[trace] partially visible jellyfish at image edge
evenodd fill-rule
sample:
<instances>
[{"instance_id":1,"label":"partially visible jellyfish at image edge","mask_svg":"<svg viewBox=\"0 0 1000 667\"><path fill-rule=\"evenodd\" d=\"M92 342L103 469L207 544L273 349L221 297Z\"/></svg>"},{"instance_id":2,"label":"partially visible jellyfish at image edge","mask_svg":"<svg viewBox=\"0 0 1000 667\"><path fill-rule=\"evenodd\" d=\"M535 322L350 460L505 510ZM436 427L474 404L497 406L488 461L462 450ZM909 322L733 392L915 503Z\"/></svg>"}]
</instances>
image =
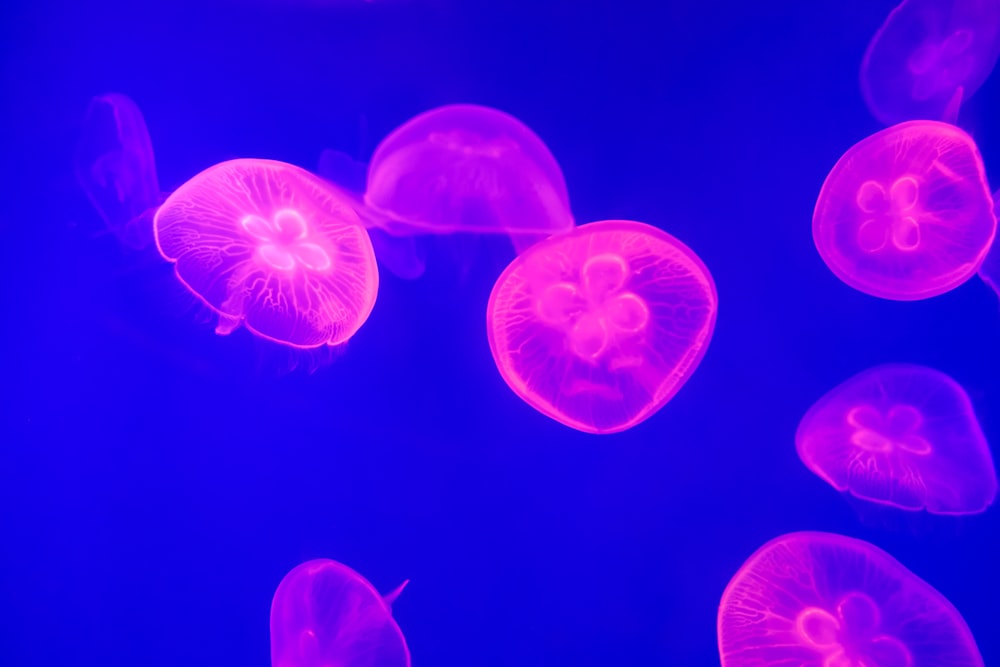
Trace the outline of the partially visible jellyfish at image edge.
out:
<instances>
[{"instance_id":1,"label":"partially visible jellyfish at image edge","mask_svg":"<svg viewBox=\"0 0 1000 667\"><path fill-rule=\"evenodd\" d=\"M813 240L824 262L840 280L863 293L886 299L906 301L930 298L956 288L976 273L993 241L997 223L981 157L974 141L958 127L934 121L913 121L887 128L858 142L843 155L826 178L816 202L813 219Z\"/></svg>"},{"instance_id":2,"label":"partially visible jellyfish at image edge","mask_svg":"<svg viewBox=\"0 0 1000 667\"><path fill-rule=\"evenodd\" d=\"M956 608L940 593L883 550L858 539L822 532L802 532L783 535L762 546L744 563L725 588L719 607L717 629L721 667L916 667L983 667L984 663L970 629Z\"/></svg>"},{"instance_id":3,"label":"partially visible jellyfish at image edge","mask_svg":"<svg viewBox=\"0 0 1000 667\"><path fill-rule=\"evenodd\" d=\"M516 258L497 280L488 302L487 317L489 345L500 374L516 395L546 416L580 431L599 434L623 431L645 420L666 404L692 375L706 351L715 326L718 297L711 274L691 249L658 228L639 222L616 220L584 224L570 232L538 243Z\"/></svg>"},{"instance_id":4,"label":"partially visible jellyfish at image edge","mask_svg":"<svg viewBox=\"0 0 1000 667\"><path fill-rule=\"evenodd\" d=\"M887 125L909 120L925 119L955 122L961 105L973 95L990 75L1000 55L1000 4L994 0L904 0L887 18L869 44L861 66L861 89L869 110L880 121Z\"/></svg>"},{"instance_id":5,"label":"partially visible jellyfish at image edge","mask_svg":"<svg viewBox=\"0 0 1000 667\"><path fill-rule=\"evenodd\" d=\"M154 230L157 247L164 258L174 263L178 279L218 315L217 334L228 334L241 325L260 337L296 348L336 346L346 342L365 322L373 307L378 289L378 274L370 239L353 210L324 181L293 165L271 160L239 159L216 164L195 176L171 194L155 214Z\"/></svg>"},{"instance_id":6,"label":"partially visible jellyfish at image edge","mask_svg":"<svg viewBox=\"0 0 1000 667\"><path fill-rule=\"evenodd\" d=\"M796 436L797 453L810 470L839 491L863 500L904 510L954 515L981 513L995 500L998 484L992 456L967 394L952 378L936 370L916 365L890 364L866 370L831 390L814 404L800 422Z\"/></svg>"},{"instance_id":7,"label":"partially visible jellyfish at image edge","mask_svg":"<svg viewBox=\"0 0 1000 667\"><path fill-rule=\"evenodd\" d=\"M152 214L165 197L160 191L152 144L143 115L134 101L121 93L109 93L92 98L84 117L74 162L78 182L111 233L129 248L139 250L152 245Z\"/></svg>"},{"instance_id":8,"label":"partially visible jellyfish at image edge","mask_svg":"<svg viewBox=\"0 0 1000 667\"><path fill-rule=\"evenodd\" d=\"M572 230L574 223L562 170L544 142L526 125L507 113L484 106L460 104L440 107L419 114L391 132L377 147L367 169L364 191L359 193L358 165L330 150L320 160L319 175L353 193L355 206L379 246L388 246L390 271L407 278L421 275L426 259L412 237L461 234L486 235L508 235L519 254L539 240Z\"/></svg>"},{"instance_id":9,"label":"partially visible jellyfish at image edge","mask_svg":"<svg viewBox=\"0 0 1000 667\"><path fill-rule=\"evenodd\" d=\"M317 559L298 565L282 579L273 598L270 615L271 667L409 667L410 653L401 630L392 616L391 606L406 585L407 581L385 596L380 595L371 584L355 571L340 563L326 559Z\"/></svg>"},{"instance_id":10,"label":"partially visible jellyfish at image edge","mask_svg":"<svg viewBox=\"0 0 1000 667\"><path fill-rule=\"evenodd\" d=\"M979 270L979 277L1000 297L1000 246L995 239ZM994 202L994 213L1000 217L1000 190L993 194Z\"/></svg>"}]
</instances>

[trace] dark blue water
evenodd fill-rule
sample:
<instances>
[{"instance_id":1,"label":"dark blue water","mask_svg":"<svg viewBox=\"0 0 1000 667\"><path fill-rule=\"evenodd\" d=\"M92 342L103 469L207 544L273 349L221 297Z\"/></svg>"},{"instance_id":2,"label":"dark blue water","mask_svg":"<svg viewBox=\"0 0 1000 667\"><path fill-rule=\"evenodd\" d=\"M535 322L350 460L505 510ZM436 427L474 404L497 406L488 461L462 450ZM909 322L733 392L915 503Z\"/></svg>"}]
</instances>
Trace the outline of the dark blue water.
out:
<instances>
[{"instance_id":1,"label":"dark blue water","mask_svg":"<svg viewBox=\"0 0 1000 667\"><path fill-rule=\"evenodd\" d=\"M996 297L977 279L942 297L915 303L886 302L853 291L835 279L811 245L810 214L825 174L846 148L879 128L862 104L856 74L866 43L894 3L890 0L461 3L335 3L325 10L289 2L5 2L0 26L3 325L0 455L0 664L12 666L268 666L268 609L280 577L303 560L324 556L348 563L385 591L412 579L394 610L418 666L716 665L715 623L718 600L730 576L756 547L784 532L813 528L860 537L883 547L954 602L971 626L987 664L1000 664L1000 509L975 518L900 528L860 522L853 508L800 464L792 443L796 425L813 400L854 373L890 360L926 364L954 376L969 391L988 438L1000 443L1000 311ZM534 412L507 389L492 363L485 334L485 299L509 252L487 244L464 279L443 256L420 282L403 282L384 274L374 314L335 363L317 373L274 374L267 351L243 331L222 339L175 293L163 264L126 253L107 235L72 178L72 149L90 95L125 92L146 112L164 188L174 188L202 168L231 157L270 157L313 168L322 148L337 148L364 160L386 132L420 111L455 101L491 105L520 117L546 141L564 169L577 219L631 218L659 225L702 256L718 283L720 311L715 337L698 371L665 410L627 433L601 438L574 432ZM964 109L961 124L978 140L995 188L1000 184L1000 75L995 75Z\"/></svg>"}]
</instances>

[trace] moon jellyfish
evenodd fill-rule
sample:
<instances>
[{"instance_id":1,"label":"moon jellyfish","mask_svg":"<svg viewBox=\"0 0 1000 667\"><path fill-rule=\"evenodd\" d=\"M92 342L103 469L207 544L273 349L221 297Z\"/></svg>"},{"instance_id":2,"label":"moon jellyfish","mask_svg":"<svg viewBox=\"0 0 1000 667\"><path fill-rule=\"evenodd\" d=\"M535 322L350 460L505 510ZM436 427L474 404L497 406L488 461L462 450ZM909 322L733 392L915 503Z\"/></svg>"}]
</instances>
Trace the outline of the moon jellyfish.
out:
<instances>
[{"instance_id":1,"label":"moon jellyfish","mask_svg":"<svg viewBox=\"0 0 1000 667\"><path fill-rule=\"evenodd\" d=\"M905 510L924 510L936 514L969 514L985 511L997 494L997 478L988 444L977 420L970 399L960 385L942 372L915 365L883 365L864 371L831 390L812 406L799 424L796 439L798 454L807 467L836 489L860 499Z\"/></svg>"},{"instance_id":2,"label":"moon jellyfish","mask_svg":"<svg viewBox=\"0 0 1000 667\"><path fill-rule=\"evenodd\" d=\"M712 277L700 259L682 243L655 227L637 222L616 220L585 224L568 233L540 242L515 259L498 278L489 300L487 322L490 348L501 375L514 392L541 413L572 428L591 433L610 433L625 430L647 419L671 399L695 370L708 346L715 324L718 298Z\"/></svg>"},{"instance_id":3,"label":"moon jellyfish","mask_svg":"<svg viewBox=\"0 0 1000 667\"><path fill-rule=\"evenodd\" d=\"M955 121L959 107L986 81L1000 54L1000 4L993 0L904 0L888 17L871 41L863 59L861 70L861 89L866 102L874 117L888 125L907 120L923 119Z\"/></svg>"},{"instance_id":4,"label":"moon jellyfish","mask_svg":"<svg viewBox=\"0 0 1000 667\"><path fill-rule=\"evenodd\" d=\"M314 560L299 565L286 575L278 586L272 602L270 619L272 667L406 667L410 665L410 656L403 634L391 614L391 605L407 582L383 598L361 575L344 565L331 560Z\"/></svg>"},{"instance_id":5,"label":"moon jellyfish","mask_svg":"<svg viewBox=\"0 0 1000 667\"><path fill-rule=\"evenodd\" d=\"M218 333L226 335L242 324L261 337L297 348L339 345L349 339L367 319L373 307L378 289L378 275L370 239L354 212L322 180L297 167L272 160L240 159L220 163L203 171L177 189L158 210L153 221L156 244L163 257L174 264L179 280L219 315Z\"/></svg>"},{"instance_id":6,"label":"moon jellyfish","mask_svg":"<svg viewBox=\"0 0 1000 667\"><path fill-rule=\"evenodd\" d=\"M722 667L948 667L982 667L984 663L972 634L960 613L945 597L887 553L867 542L839 535L819 532L801 532L783 535L762 546L742 566L725 588L719 607L717 633Z\"/></svg>"},{"instance_id":7,"label":"moon jellyfish","mask_svg":"<svg viewBox=\"0 0 1000 667\"><path fill-rule=\"evenodd\" d=\"M150 245L152 240L151 216L163 198L160 192L151 140L142 113L134 102L126 96L118 93L111 93L93 98L85 115L75 161L77 180L110 231L126 245L135 249L141 249Z\"/></svg>"},{"instance_id":8,"label":"moon jellyfish","mask_svg":"<svg viewBox=\"0 0 1000 667\"><path fill-rule=\"evenodd\" d=\"M570 230L574 224L562 171L543 141L518 119L495 109L473 105L449 105L421 113L390 133L377 147L369 166L365 202L389 232L444 234L467 232L481 234L504 233L511 237L519 253L539 239Z\"/></svg>"},{"instance_id":9,"label":"moon jellyfish","mask_svg":"<svg viewBox=\"0 0 1000 667\"><path fill-rule=\"evenodd\" d=\"M816 203L813 220L813 240L825 264L846 284L870 295L893 300L919 300L942 294L962 284L977 271L995 235L996 223L981 156L973 140L961 130L949 124L932 121L913 121L887 128L857 143L842 156L825 180Z\"/></svg>"}]
</instances>

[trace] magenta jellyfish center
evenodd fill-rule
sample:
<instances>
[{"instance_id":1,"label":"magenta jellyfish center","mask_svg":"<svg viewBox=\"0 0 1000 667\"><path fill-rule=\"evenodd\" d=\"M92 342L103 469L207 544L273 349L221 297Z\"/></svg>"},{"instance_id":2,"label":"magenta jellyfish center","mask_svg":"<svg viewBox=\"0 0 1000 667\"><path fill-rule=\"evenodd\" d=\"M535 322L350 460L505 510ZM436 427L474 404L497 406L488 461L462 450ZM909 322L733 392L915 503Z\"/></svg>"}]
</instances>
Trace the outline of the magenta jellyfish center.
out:
<instances>
[{"instance_id":1,"label":"magenta jellyfish center","mask_svg":"<svg viewBox=\"0 0 1000 667\"><path fill-rule=\"evenodd\" d=\"M920 227L918 222L920 187L918 181L909 174L897 179L887 188L877 181L871 180L863 182L857 192L856 202L863 215L863 221L858 230L857 239L860 248L866 252L873 253L881 250L890 244L899 251L905 252L914 250L920 245Z\"/></svg>"},{"instance_id":2,"label":"magenta jellyfish center","mask_svg":"<svg viewBox=\"0 0 1000 667\"><path fill-rule=\"evenodd\" d=\"M960 29L951 33L942 41L928 40L912 53L908 61L908 66L913 82L912 95L915 100L924 101L941 92L949 93L968 78L974 65L974 59L970 51L973 40L973 31L966 29Z\"/></svg>"},{"instance_id":3,"label":"magenta jellyfish center","mask_svg":"<svg viewBox=\"0 0 1000 667\"><path fill-rule=\"evenodd\" d=\"M800 612L796 619L796 629L803 642L823 657L822 667L868 667L875 665L890 667L910 667L913 663L909 650L902 642L881 629L882 621L878 607L868 595L858 592L849 592L838 600L832 612L818 607L809 607Z\"/></svg>"},{"instance_id":4,"label":"magenta jellyfish center","mask_svg":"<svg viewBox=\"0 0 1000 667\"><path fill-rule=\"evenodd\" d=\"M649 310L644 300L626 288L631 272L628 263L618 254L606 253L588 259L581 270L579 283L562 282L549 286L543 290L536 304L539 317L545 322L564 331L570 347L576 355L584 359L597 360L613 342L643 332L649 321Z\"/></svg>"},{"instance_id":5,"label":"magenta jellyfish center","mask_svg":"<svg viewBox=\"0 0 1000 667\"><path fill-rule=\"evenodd\" d=\"M241 225L256 243L258 256L268 267L282 271L291 271L300 266L313 271L323 271L329 269L332 262L326 250L309 240L309 232L307 222L299 212L293 209L280 209L275 212L270 220L254 214L248 214L242 218Z\"/></svg>"},{"instance_id":6,"label":"magenta jellyfish center","mask_svg":"<svg viewBox=\"0 0 1000 667\"><path fill-rule=\"evenodd\" d=\"M925 456L931 453L932 448L929 442L919 433L924 418L918 409L910 405L896 404L883 414L875 408L869 405L856 406L847 413L847 422L853 429L850 438L851 443L867 452L888 453L898 450L918 456Z\"/></svg>"}]
</instances>

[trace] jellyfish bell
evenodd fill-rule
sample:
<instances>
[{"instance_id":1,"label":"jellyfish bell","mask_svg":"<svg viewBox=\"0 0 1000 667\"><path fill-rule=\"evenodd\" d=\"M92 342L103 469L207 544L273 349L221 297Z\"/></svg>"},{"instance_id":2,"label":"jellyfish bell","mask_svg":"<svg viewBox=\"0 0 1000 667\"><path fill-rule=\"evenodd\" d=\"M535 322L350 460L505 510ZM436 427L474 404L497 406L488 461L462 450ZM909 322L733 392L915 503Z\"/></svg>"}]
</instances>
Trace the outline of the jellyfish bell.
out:
<instances>
[{"instance_id":1,"label":"jellyfish bell","mask_svg":"<svg viewBox=\"0 0 1000 667\"><path fill-rule=\"evenodd\" d=\"M347 667L409 667L410 654L403 634L392 615L391 605L405 588L406 582L384 597L358 573L342 564L331 560L321 559L306 562L296 567L283 578L276 591L272 602L270 620L272 667L324 667L328 665L343 665Z\"/></svg>"},{"instance_id":2,"label":"jellyfish bell","mask_svg":"<svg viewBox=\"0 0 1000 667\"><path fill-rule=\"evenodd\" d=\"M569 231L574 225L564 178L557 162L543 141L519 120L499 110L475 105L462 104L439 107L420 114L393 131L378 145L369 165L364 199L370 211L380 217L379 226L396 235L469 233L480 235L504 234L510 238L519 254L541 239Z\"/></svg>"},{"instance_id":3,"label":"jellyfish bell","mask_svg":"<svg viewBox=\"0 0 1000 667\"><path fill-rule=\"evenodd\" d=\"M874 116L887 125L918 119L955 121L961 104L975 93L991 73L1000 55L1000 5L994 0L905 0L892 11L869 44L861 65L861 89L867 105Z\"/></svg>"},{"instance_id":4,"label":"jellyfish bell","mask_svg":"<svg viewBox=\"0 0 1000 667\"><path fill-rule=\"evenodd\" d=\"M890 127L866 138L848 150L833 167L820 190L813 216L813 236L818 252L831 271L846 284L872 296L894 300L918 300L940 295L964 283L977 271L993 241L997 223L981 157L973 139L957 127L934 121L913 121Z\"/></svg>"},{"instance_id":5,"label":"jellyfish bell","mask_svg":"<svg viewBox=\"0 0 1000 667\"><path fill-rule=\"evenodd\" d=\"M972 633L959 612L943 595L887 553L867 542L839 535L816 532L802 532L783 535L761 546L737 571L722 594L717 621L718 644L722 667L766 667L772 665L821 665L825 667L946 665L950 667L983 667L983 660Z\"/></svg>"},{"instance_id":6,"label":"jellyfish bell","mask_svg":"<svg viewBox=\"0 0 1000 667\"><path fill-rule=\"evenodd\" d=\"M801 421L796 434L796 449L805 466L835 489L863 501L910 512L925 510L931 514L958 515L982 513L993 503L997 492L997 478L990 450L965 390L949 376L930 368L906 364L888 364L866 370L831 390L812 406Z\"/></svg>"},{"instance_id":7,"label":"jellyfish bell","mask_svg":"<svg viewBox=\"0 0 1000 667\"><path fill-rule=\"evenodd\" d=\"M614 220L586 224L534 245L512 262L495 283L486 312L490 348L501 376L517 395L544 415L580 431L599 434L623 431L649 418L676 394L698 366L708 346L715 326L718 298L712 277L697 255L678 240L656 228L641 222Z\"/></svg>"},{"instance_id":8,"label":"jellyfish bell","mask_svg":"<svg viewBox=\"0 0 1000 667\"><path fill-rule=\"evenodd\" d=\"M92 98L85 114L74 162L78 182L110 232L129 248L139 250L151 247L153 241L152 218L156 209L166 197L160 191L151 139L142 113L133 100L121 93L109 93Z\"/></svg>"},{"instance_id":9,"label":"jellyfish bell","mask_svg":"<svg viewBox=\"0 0 1000 667\"><path fill-rule=\"evenodd\" d=\"M296 166L272 160L240 159L219 163L199 173L170 195L154 216L155 243L161 255L172 264L179 280L218 316L217 334L228 334L242 325L258 337L293 348L303 349L342 345L361 327L373 309L378 287L378 275L371 243L355 212L323 180Z\"/></svg>"}]
</instances>

